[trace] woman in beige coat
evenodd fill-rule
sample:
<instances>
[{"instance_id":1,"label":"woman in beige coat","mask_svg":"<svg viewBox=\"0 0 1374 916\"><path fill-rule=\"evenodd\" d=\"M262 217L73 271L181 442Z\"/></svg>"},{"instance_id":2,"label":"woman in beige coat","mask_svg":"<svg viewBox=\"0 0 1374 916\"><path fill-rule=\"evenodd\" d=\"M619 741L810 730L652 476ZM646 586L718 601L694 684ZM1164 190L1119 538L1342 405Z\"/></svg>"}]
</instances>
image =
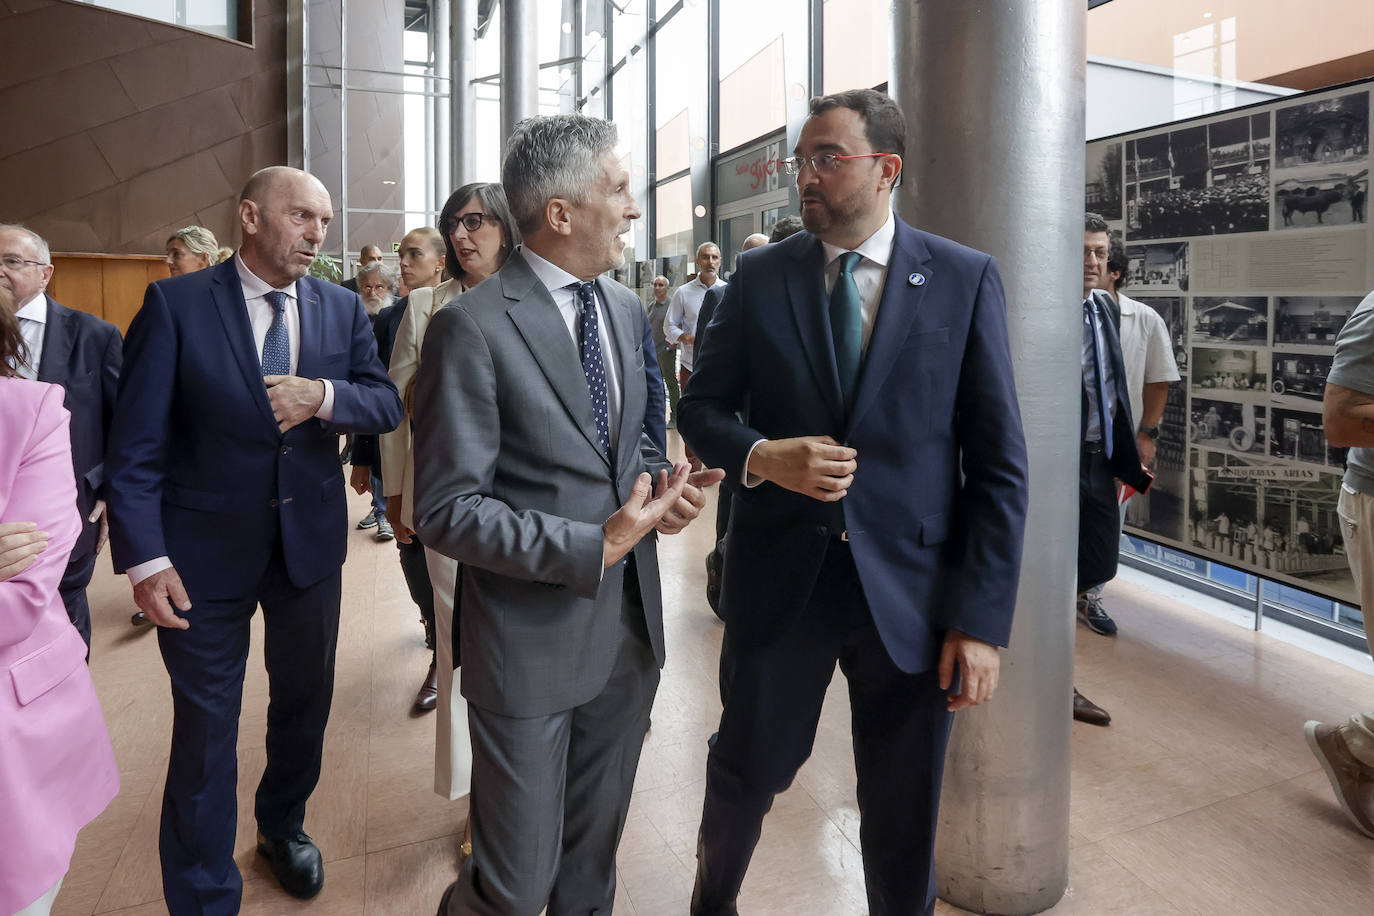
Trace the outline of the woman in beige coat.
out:
<instances>
[{"instance_id":1,"label":"woman in beige coat","mask_svg":"<svg viewBox=\"0 0 1374 916\"><path fill-rule=\"evenodd\" d=\"M446 266L451 278L432 288L413 290L396 338L389 369L406 407L407 418L396 430L379 438L387 500L387 517L399 540L407 543L414 534L414 474L411 427L414 385L425 333L432 314L497 271L520 241L501 185L494 183L471 183L455 191L442 208L438 227L446 245ZM465 701L455 688L454 673L459 662L456 618L459 569L456 561L427 549L426 560L434 592L438 692L435 774L435 792L452 800L467 794L470 788L471 760Z\"/></svg>"}]
</instances>

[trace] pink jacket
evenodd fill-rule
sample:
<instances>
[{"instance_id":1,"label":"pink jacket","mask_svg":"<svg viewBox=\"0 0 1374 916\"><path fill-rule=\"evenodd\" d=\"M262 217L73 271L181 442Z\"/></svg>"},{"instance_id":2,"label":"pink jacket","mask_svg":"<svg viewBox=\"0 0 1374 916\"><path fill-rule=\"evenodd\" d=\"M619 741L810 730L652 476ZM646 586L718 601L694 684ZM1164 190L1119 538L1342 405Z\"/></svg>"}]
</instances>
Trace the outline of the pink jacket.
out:
<instances>
[{"instance_id":1,"label":"pink jacket","mask_svg":"<svg viewBox=\"0 0 1374 916\"><path fill-rule=\"evenodd\" d=\"M14 913L42 895L67 872L78 831L101 812L118 791L118 771L94 686L85 662L85 643L68 619L57 587L80 529L66 411L61 387L14 378L0 378L0 521L33 521L50 534L48 547L31 567L0 584L0 914Z\"/></svg>"}]
</instances>

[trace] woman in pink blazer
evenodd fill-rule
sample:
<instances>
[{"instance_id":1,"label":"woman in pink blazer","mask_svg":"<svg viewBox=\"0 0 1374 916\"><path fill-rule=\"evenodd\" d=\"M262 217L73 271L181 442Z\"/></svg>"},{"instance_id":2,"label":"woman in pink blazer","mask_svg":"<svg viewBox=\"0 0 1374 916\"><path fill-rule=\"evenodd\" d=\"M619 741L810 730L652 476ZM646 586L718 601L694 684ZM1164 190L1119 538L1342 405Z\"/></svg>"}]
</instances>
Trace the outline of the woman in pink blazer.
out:
<instances>
[{"instance_id":1,"label":"woman in pink blazer","mask_svg":"<svg viewBox=\"0 0 1374 916\"><path fill-rule=\"evenodd\" d=\"M0 535L0 671L0 914L47 914L69 864L78 831L104 809L118 791L118 770L86 660L85 643L67 616L57 587L80 528L64 394L60 387L14 377L22 340L5 291L0 288ZM11 546L25 536L15 532L15 522L31 522L48 535L46 547L34 557L14 561L24 549Z\"/></svg>"}]
</instances>

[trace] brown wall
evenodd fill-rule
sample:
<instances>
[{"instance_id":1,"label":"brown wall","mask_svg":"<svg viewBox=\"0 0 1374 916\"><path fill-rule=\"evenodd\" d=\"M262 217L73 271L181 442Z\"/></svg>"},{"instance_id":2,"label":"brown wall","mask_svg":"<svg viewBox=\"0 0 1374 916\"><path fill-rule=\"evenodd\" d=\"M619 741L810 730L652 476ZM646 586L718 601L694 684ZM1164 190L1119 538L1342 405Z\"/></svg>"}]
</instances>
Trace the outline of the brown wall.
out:
<instances>
[{"instance_id":1,"label":"brown wall","mask_svg":"<svg viewBox=\"0 0 1374 916\"><path fill-rule=\"evenodd\" d=\"M0 0L0 35L4 36L3 64L0 68L0 111L4 111L6 129L0 132L0 221L21 221L45 237L55 251L160 254L169 233L192 222L210 228L224 245L235 245L234 216L236 194L250 173L261 167L286 161L285 0L254 0L253 46L62 0Z\"/></svg>"},{"instance_id":2,"label":"brown wall","mask_svg":"<svg viewBox=\"0 0 1374 916\"><path fill-rule=\"evenodd\" d=\"M141 306L147 285L170 274L163 258L149 256L61 254L55 252L52 256L54 272L47 289L48 295L65 306L92 314L116 325L123 334Z\"/></svg>"}]
</instances>

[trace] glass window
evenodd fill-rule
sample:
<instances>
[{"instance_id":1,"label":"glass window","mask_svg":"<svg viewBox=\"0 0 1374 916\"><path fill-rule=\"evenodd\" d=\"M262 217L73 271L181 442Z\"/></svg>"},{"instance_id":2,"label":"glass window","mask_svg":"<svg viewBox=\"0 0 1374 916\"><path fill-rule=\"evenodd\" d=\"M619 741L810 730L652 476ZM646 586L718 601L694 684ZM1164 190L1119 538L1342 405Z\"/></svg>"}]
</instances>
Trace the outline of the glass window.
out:
<instances>
[{"instance_id":1,"label":"glass window","mask_svg":"<svg viewBox=\"0 0 1374 916\"><path fill-rule=\"evenodd\" d=\"M662 179L690 167L690 145L703 137L705 124L693 124L688 110L694 95L704 88L706 79L706 35L704 9L685 5L681 12L670 19L655 35L655 83L656 175Z\"/></svg>"},{"instance_id":2,"label":"glass window","mask_svg":"<svg viewBox=\"0 0 1374 916\"><path fill-rule=\"evenodd\" d=\"M646 16L648 0L619 0L616 4L610 4L610 12L612 16L613 56L616 61L625 58L637 45L642 52L645 45L647 22Z\"/></svg>"},{"instance_id":3,"label":"glass window","mask_svg":"<svg viewBox=\"0 0 1374 916\"><path fill-rule=\"evenodd\" d=\"M823 90L826 94L849 89L875 87L889 81L890 71L892 25L889 4L883 0L825 0L823 14Z\"/></svg>"},{"instance_id":4,"label":"glass window","mask_svg":"<svg viewBox=\"0 0 1374 916\"><path fill-rule=\"evenodd\" d=\"M783 26L790 21L806 22L805 0L790 0L760 5L749 0L721 0L721 18L728 26L721 29L719 65L721 75L718 149L727 150L785 126L786 119L784 50L786 43ZM801 46L805 48L803 30Z\"/></svg>"},{"instance_id":5,"label":"glass window","mask_svg":"<svg viewBox=\"0 0 1374 916\"><path fill-rule=\"evenodd\" d=\"M77 0L99 7L181 26L235 40L251 41L251 33L247 28L240 34L237 13L239 0Z\"/></svg>"},{"instance_id":6,"label":"glass window","mask_svg":"<svg viewBox=\"0 0 1374 916\"><path fill-rule=\"evenodd\" d=\"M634 195L642 214L647 217L648 170L647 165L647 72L644 53L638 53L629 57L613 78L612 107L612 119L616 125L618 134L617 154L629 175ZM647 221L643 218L632 223L631 250L626 253L627 260L632 261L647 256Z\"/></svg>"},{"instance_id":7,"label":"glass window","mask_svg":"<svg viewBox=\"0 0 1374 916\"><path fill-rule=\"evenodd\" d=\"M670 258L690 255L693 251L693 207L689 175L658 185L655 196L656 244L656 255L660 258Z\"/></svg>"}]
</instances>

